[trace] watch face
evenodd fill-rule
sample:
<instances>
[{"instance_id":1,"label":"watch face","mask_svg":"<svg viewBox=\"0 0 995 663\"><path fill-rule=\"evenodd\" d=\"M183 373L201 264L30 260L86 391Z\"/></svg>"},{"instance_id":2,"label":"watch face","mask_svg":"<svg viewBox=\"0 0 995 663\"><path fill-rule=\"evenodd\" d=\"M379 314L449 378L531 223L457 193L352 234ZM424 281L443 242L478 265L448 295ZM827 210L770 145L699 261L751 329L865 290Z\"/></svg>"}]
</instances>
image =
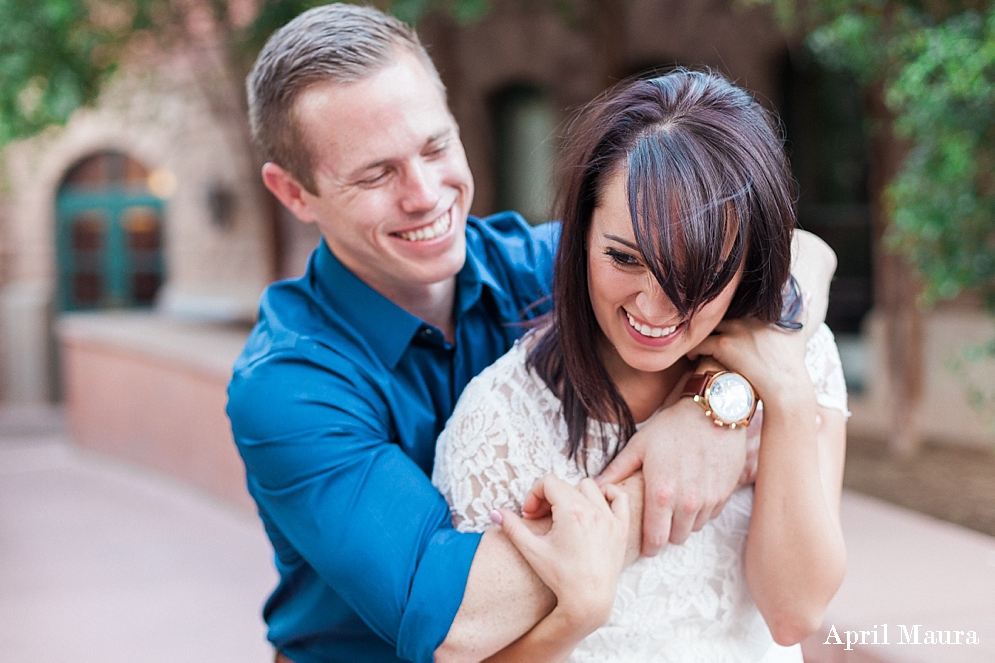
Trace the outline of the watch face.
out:
<instances>
[{"instance_id":1,"label":"watch face","mask_svg":"<svg viewBox=\"0 0 995 663\"><path fill-rule=\"evenodd\" d=\"M715 378L710 387L708 402L710 408L718 418L726 423L738 422L749 416L754 404L754 395L751 387L745 378L735 373L725 373Z\"/></svg>"}]
</instances>

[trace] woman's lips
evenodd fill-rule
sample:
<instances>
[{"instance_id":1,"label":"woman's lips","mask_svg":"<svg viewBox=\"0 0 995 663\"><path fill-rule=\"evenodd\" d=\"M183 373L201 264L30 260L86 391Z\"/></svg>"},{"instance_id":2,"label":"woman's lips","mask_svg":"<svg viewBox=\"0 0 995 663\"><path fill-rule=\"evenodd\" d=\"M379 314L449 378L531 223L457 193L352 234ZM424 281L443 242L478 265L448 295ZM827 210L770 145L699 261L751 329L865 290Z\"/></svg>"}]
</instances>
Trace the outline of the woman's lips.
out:
<instances>
[{"instance_id":1,"label":"woman's lips","mask_svg":"<svg viewBox=\"0 0 995 663\"><path fill-rule=\"evenodd\" d=\"M624 309L622 309L626 322L626 327L630 334L634 339L642 344L657 347L669 344L680 335L685 326L684 323L665 327L655 327L640 322Z\"/></svg>"}]
</instances>

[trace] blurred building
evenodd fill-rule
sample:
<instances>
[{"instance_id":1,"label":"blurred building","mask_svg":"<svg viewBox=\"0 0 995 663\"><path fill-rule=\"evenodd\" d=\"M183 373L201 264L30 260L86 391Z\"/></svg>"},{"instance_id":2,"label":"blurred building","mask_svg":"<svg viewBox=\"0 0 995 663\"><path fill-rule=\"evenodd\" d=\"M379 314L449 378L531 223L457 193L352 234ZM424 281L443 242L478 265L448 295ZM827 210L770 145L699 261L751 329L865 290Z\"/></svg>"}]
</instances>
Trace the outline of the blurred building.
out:
<instances>
[{"instance_id":1,"label":"blurred building","mask_svg":"<svg viewBox=\"0 0 995 663\"><path fill-rule=\"evenodd\" d=\"M80 110L66 127L8 147L2 206L2 263L0 267L0 386L5 402L28 403L66 399L76 440L187 477L208 490L247 504L223 412L228 371L253 318L258 295L270 280L299 273L318 238L314 229L291 218L261 189L256 164L247 148L245 120L236 107L219 108L211 90L233 81L214 82L195 57L180 53L149 69L125 68L95 109ZM995 336L993 321L968 301L914 316L906 334L894 335L894 309L882 309L882 274L888 271L874 220L874 165L880 156L864 135L863 101L853 82L819 69L799 48L789 48L767 11L736 9L728 2L636 0L630 3L589 3L589 14L566 14L550 4L500 1L482 21L463 26L443 17L429 17L419 29L446 82L476 183L475 214L514 208L535 222L549 217L558 138L568 114L619 78L680 65L713 67L754 92L782 115L800 188L800 223L828 240L840 257L828 321L838 336L852 392L852 432L885 437L894 426L896 378L912 385L902 407L911 411L915 438L979 445L992 439L965 396L966 375L945 368L963 345ZM895 353L913 358L911 374L895 377ZM899 287L897 300L913 301L914 283ZM981 381L992 377L969 367Z\"/></svg>"}]
</instances>

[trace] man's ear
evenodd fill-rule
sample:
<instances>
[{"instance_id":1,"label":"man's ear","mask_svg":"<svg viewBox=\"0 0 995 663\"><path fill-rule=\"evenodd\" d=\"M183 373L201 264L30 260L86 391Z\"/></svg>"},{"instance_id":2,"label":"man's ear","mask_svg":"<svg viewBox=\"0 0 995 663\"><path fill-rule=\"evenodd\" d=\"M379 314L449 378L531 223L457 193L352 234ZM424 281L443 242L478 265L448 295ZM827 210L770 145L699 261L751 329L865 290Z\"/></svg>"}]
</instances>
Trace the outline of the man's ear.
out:
<instances>
[{"instance_id":1,"label":"man's ear","mask_svg":"<svg viewBox=\"0 0 995 663\"><path fill-rule=\"evenodd\" d=\"M311 196L297 180L294 176L277 164L272 162L268 162L263 165L261 173L264 184L271 193L300 220L307 223L314 223L316 219L307 200Z\"/></svg>"}]
</instances>

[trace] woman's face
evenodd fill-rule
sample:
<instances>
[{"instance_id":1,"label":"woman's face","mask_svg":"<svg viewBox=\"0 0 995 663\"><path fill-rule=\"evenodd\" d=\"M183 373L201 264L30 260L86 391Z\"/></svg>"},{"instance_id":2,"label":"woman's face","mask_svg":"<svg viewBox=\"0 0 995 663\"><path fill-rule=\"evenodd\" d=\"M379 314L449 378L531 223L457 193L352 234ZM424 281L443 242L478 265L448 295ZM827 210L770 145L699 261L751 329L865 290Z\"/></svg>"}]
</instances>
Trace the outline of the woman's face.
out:
<instances>
[{"instance_id":1,"label":"woman's face","mask_svg":"<svg viewBox=\"0 0 995 663\"><path fill-rule=\"evenodd\" d=\"M592 308L604 336L602 355L606 367L616 380L619 376L614 373L624 366L640 372L660 372L669 368L707 337L722 319L732 299L741 277L742 268L719 296L703 307L688 321L684 321L647 266L636 244L627 202L626 169L620 166L604 183L600 204L594 211L588 238L588 284Z\"/></svg>"}]
</instances>

